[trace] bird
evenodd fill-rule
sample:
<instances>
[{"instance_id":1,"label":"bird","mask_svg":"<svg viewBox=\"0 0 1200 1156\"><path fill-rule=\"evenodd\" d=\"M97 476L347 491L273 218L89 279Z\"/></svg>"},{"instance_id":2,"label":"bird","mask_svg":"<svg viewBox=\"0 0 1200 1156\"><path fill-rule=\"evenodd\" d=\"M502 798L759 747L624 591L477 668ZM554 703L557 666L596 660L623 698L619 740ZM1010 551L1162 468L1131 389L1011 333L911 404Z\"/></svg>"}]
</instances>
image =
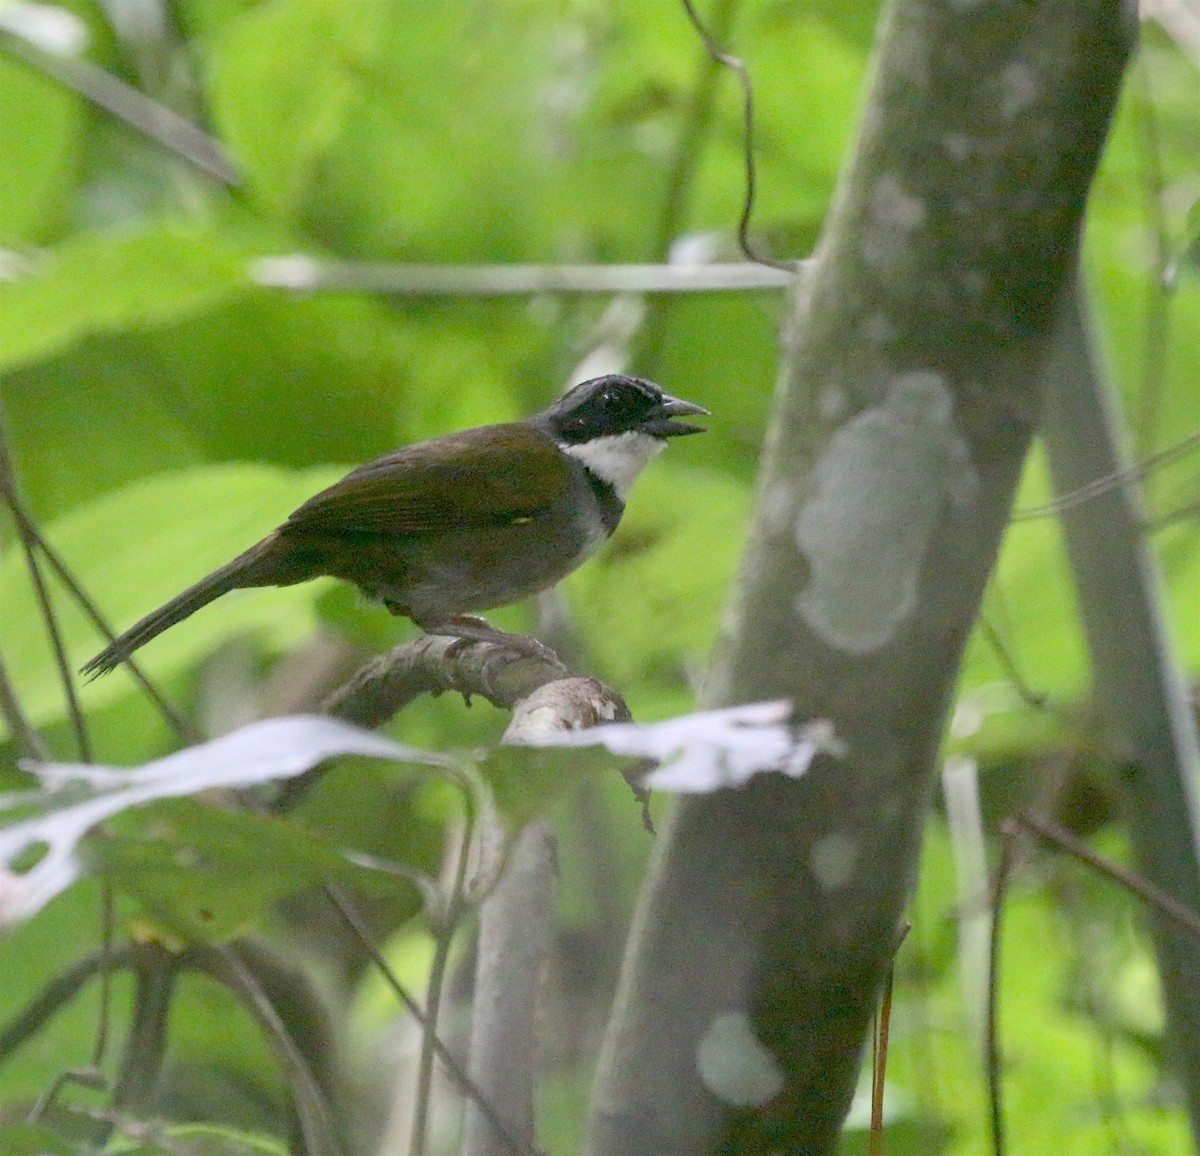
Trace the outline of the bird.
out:
<instances>
[{"instance_id":1,"label":"bird","mask_svg":"<svg viewBox=\"0 0 1200 1156\"><path fill-rule=\"evenodd\" d=\"M579 383L542 411L521 421L477 427L406 446L356 469L304 503L266 537L127 629L80 669L89 679L110 672L152 639L226 593L239 588L289 586L327 575L349 582L393 614L408 618L426 633L471 641L501 641L538 656L553 658L553 652L535 640L501 631L474 614L519 602L553 586L587 559L617 528L630 489L640 472L671 438L706 431L677 418L710 415L706 408L671 396L651 381L624 374L608 374Z\"/></svg>"}]
</instances>

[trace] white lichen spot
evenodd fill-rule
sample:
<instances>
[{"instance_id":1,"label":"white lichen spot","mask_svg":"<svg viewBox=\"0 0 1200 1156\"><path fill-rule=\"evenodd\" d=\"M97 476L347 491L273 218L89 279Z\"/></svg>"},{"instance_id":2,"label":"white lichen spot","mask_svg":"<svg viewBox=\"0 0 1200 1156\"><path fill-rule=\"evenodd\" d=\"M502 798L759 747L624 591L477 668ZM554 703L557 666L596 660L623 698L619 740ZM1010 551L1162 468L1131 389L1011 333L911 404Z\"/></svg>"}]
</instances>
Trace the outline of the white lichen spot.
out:
<instances>
[{"instance_id":1,"label":"white lichen spot","mask_svg":"<svg viewBox=\"0 0 1200 1156\"><path fill-rule=\"evenodd\" d=\"M827 388L820 391L817 401L817 411L820 418L830 424L834 424L847 413L848 405L848 398L843 390L836 388Z\"/></svg>"},{"instance_id":2,"label":"white lichen spot","mask_svg":"<svg viewBox=\"0 0 1200 1156\"><path fill-rule=\"evenodd\" d=\"M974 297L983 296L987 291L990 284L990 277L986 271L978 268L967 267L958 270L955 275L955 279L965 292Z\"/></svg>"},{"instance_id":3,"label":"white lichen spot","mask_svg":"<svg viewBox=\"0 0 1200 1156\"><path fill-rule=\"evenodd\" d=\"M819 886L827 893L840 890L848 885L853 879L859 856L859 842L844 833L832 832L814 841L809 853L809 866Z\"/></svg>"},{"instance_id":4,"label":"white lichen spot","mask_svg":"<svg viewBox=\"0 0 1200 1156\"><path fill-rule=\"evenodd\" d=\"M953 132L942 135L941 143L943 150L951 159L960 164L970 159L978 150L979 146L976 139L968 134L959 132Z\"/></svg>"},{"instance_id":5,"label":"white lichen spot","mask_svg":"<svg viewBox=\"0 0 1200 1156\"><path fill-rule=\"evenodd\" d=\"M835 435L813 472L814 491L795 521L795 541L810 563L809 582L796 598L796 608L810 628L829 645L853 654L867 654L887 644L914 609L922 565L930 540L949 503L964 507L972 502L978 485L966 442L953 423L953 399L944 377L932 371L910 371L894 377L881 404L860 413Z\"/></svg>"},{"instance_id":6,"label":"white lichen spot","mask_svg":"<svg viewBox=\"0 0 1200 1156\"><path fill-rule=\"evenodd\" d=\"M1001 113L1006 120L1011 120L1031 107L1037 102L1041 89L1037 75L1027 62L1014 58L1004 69L1001 75L1002 92L1001 103Z\"/></svg>"},{"instance_id":7,"label":"white lichen spot","mask_svg":"<svg viewBox=\"0 0 1200 1156\"><path fill-rule=\"evenodd\" d=\"M872 311L865 316L859 326L859 332L864 343L877 347L884 347L898 338L900 334L899 326L885 313L880 311Z\"/></svg>"},{"instance_id":8,"label":"white lichen spot","mask_svg":"<svg viewBox=\"0 0 1200 1156\"><path fill-rule=\"evenodd\" d=\"M896 263L909 249L912 235L924 224L927 214L925 203L920 197L907 190L895 174L885 173L877 180L871 194L863 229L862 258L869 266L886 268Z\"/></svg>"},{"instance_id":9,"label":"white lichen spot","mask_svg":"<svg viewBox=\"0 0 1200 1156\"><path fill-rule=\"evenodd\" d=\"M757 1107L767 1103L782 1091L785 1081L783 1072L777 1060L758 1039L748 1016L743 1012L732 1012L716 1016L697 1046L696 1060L698 1073L706 1087L722 1101L736 1107Z\"/></svg>"}]
</instances>

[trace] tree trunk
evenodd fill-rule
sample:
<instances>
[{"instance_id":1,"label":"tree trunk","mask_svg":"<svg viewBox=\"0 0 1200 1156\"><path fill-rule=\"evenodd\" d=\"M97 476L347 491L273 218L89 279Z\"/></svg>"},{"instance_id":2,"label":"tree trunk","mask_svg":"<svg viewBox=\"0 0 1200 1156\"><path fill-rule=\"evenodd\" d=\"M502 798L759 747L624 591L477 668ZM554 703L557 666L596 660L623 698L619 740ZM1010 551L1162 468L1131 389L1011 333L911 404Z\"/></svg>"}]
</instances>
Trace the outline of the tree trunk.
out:
<instances>
[{"instance_id":1,"label":"tree trunk","mask_svg":"<svg viewBox=\"0 0 1200 1156\"><path fill-rule=\"evenodd\" d=\"M1073 265L1083 209L1130 49L1132 19L1115 0L1040 5L976 0L894 0L883 21L874 83L854 161L845 172L812 272L794 299L787 356L765 455L755 518L724 645L707 696L710 706L788 696L799 718L831 718L848 754L822 762L800 781L761 775L746 789L684 799L661 837L638 911L595 1090L588 1149L592 1154L831 1152L858 1076L862 1043L911 888L942 730L962 651L998 549L1019 474L1043 405L1040 369L1060 294Z\"/></svg>"}]
</instances>

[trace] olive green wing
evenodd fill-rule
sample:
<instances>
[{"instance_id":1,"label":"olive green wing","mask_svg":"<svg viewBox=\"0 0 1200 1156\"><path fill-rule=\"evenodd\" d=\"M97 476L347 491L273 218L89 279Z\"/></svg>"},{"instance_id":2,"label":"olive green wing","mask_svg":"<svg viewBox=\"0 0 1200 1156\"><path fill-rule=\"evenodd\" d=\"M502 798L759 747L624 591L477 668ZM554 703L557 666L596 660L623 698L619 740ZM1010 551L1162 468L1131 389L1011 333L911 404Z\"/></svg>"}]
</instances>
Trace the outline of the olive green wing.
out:
<instances>
[{"instance_id":1,"label":"olive green wing","mask_svg":"<svg viewBox=\"0 0 1200 1156\"><path fill-rule=\"evenodd\" d=\"M528 426L514 424L478 428L407 447L357 469L332 486L314 496L293 512L282 528L336 534L421 535L503 523L533 515L554 503L571 483L571 465L549 438Z\"/></svg>"}]
</instances>

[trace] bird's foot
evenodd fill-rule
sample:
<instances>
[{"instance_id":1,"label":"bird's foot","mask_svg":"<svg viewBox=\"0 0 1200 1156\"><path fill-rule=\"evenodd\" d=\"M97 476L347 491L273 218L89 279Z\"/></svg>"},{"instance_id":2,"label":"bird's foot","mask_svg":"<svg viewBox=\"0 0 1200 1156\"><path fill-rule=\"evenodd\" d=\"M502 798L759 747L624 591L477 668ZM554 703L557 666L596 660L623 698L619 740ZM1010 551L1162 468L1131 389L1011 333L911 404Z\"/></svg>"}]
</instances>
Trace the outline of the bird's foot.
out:
<instances>
[{"instance_id":1,"label":"bird's foot","mask_svg":"<svg viewBox=\"0 0 1200 1156\"><path fill-rule=\"evenodd\" d=\"M523 655L534 658L566 671L565 666L552 649L536 639L526 635L507 632L493 626L484 619L473 615L457 615L434 625L426 625L422 627L427 634L453 637L463 643L486 642L506 647ZM452 654L453 646L447 653Z\"/></svg>"}]
</instances>

